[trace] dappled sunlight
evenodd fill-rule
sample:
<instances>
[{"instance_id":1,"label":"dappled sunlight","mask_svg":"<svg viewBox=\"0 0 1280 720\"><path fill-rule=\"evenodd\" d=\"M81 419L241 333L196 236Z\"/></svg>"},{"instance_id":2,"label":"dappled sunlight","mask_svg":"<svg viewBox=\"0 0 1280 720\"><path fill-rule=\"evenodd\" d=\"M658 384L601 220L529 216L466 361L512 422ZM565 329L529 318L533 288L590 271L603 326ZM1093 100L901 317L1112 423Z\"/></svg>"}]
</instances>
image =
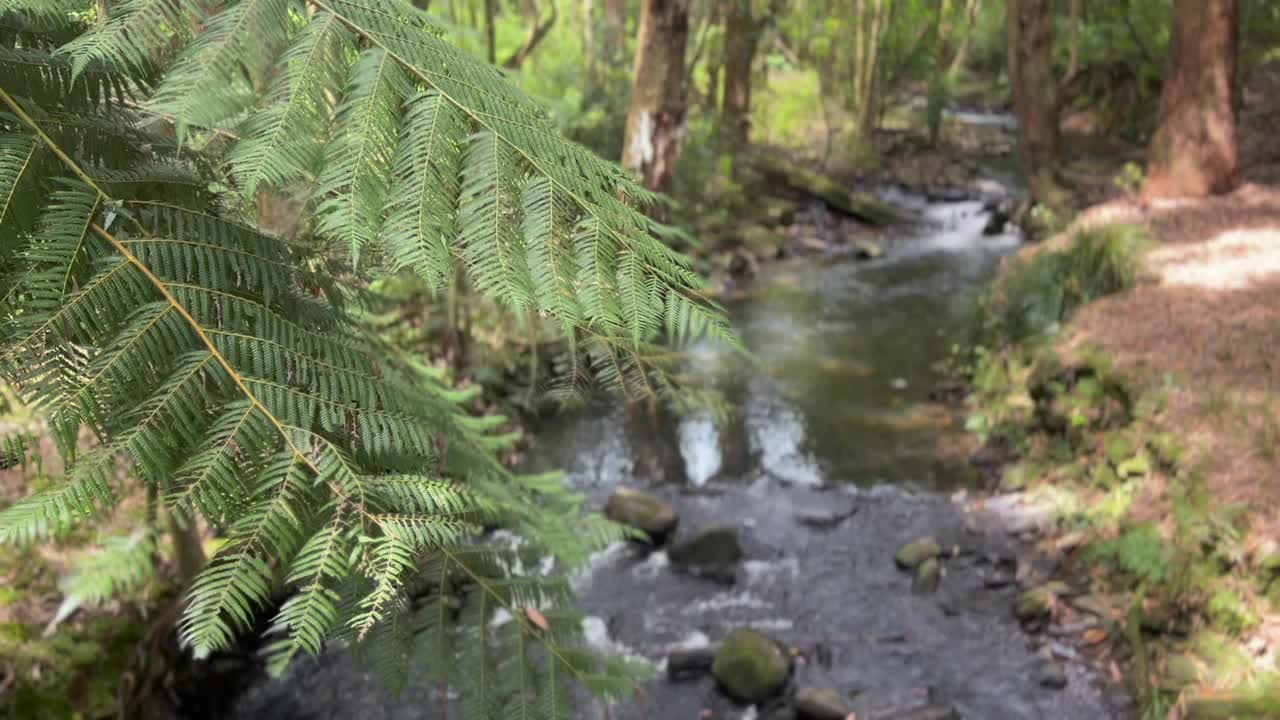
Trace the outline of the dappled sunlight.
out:
<instances>
[{"instance_id":1,"label":"dappled sunlight","mask_svg":"<svg viewBox=\"0 0 1280 720\"><path fill-rule=\"evenodd\" d=\"M1203 244L1166 246L1152 252L1148 259L1150 264L1164 283L1209 289L1244 289L1269 276L1280 273L1280 227L1264 229L1235 229L1225 230Z\"/></svg>"}]
</instances>

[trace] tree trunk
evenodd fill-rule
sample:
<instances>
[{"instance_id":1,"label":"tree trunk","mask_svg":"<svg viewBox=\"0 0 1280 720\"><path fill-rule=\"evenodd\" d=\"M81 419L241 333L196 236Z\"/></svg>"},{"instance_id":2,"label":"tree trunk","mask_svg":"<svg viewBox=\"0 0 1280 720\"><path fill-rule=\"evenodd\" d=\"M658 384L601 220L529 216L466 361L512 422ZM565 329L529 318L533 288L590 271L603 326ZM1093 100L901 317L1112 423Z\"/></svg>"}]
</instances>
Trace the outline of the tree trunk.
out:
<instances>
[{"instance_id":1,"label":"tree trunk","mask_svg":"<svg viewBox=\"0 0 1280 720\"><path fill-rule=\"evenodd\" d=\"M725 28L723 66L724 76L723 93L721 103L721 127L726 140L737 146L744 145L749 140L752 66L756 50L758 28L752 14L750 0L724 0Z\"/></svg>"},{"instance_id":2,"label":"tree trunk","mask_svg":"<svg viewBox=\"0 0 1280 720\"><path fill-rule=\"evenodd\" d=\"M607 61L616 62L625 56L627 13L628 0L604 0L603 6L605 31L603 41Z\"/></svg>"},{"instance_id":3,"label":"tree trunk","mask_svg":"<svg viewBox=\"0 0 1280 720\"><path fill-rule=\"evenodd\" d=\"M1018 123L1019 154L1032 198L1051 207L1063 204L1063 192L1057 183L1055 169L1058 141L1058 127L1056 115L1056 82L1052 66L1052 0L1008 0L1008 52L1009 76L1013 107Z\"/></svg>"},{"instance_id":4,"label":"tree trunk","mask_svg":"<svg viewBox=\"0 0 1280 720\"><path fill-rule=\"evenodd\" d=\"M527 12L530 23L530 28L525 40L519 48L503 62L503 67L512 70L519 70L523 63L543 40L555 24L558 18L558 12L557 3L552 0L550 14L544 19L540 19L540 8L538 3L532 3Z\"/></svg>"},{"instance_id":5,"label":"tree trunk","mask_svg":"<svg viewBox=\"0 0 1280 720\"><path fill-rule=\"evenodd\" d=\"M1143 197L1198 197L1230 191L1238 184L1239 167L1236 142L1234 92L1237 64L1238 36L1238 0L1176 0L1169 46L1169 62L1161 97L1161 121L1151 144L1147 180L1143 189Z\"/></svg>"},{"instance_id":6,"label":"tree trunk","mask_svg":"<svg viewBox=\"0 0 1280 720\"><path fill-rule=\"evenodd\" d=\"M953 74L963 69L966 62L974 31L977 16L982 0L967 0L965 14L965 29L959 40L959 44L950 64L949 72Z\"/></svg>"},{"instance_id":7,"label":"tree trunk","mask_svg":"<svg viewBox=\"0 0 1280 720\"><path fill-rule=\"evenodd\" d=\"M1069 13L1069 26L1070 30L1069 43L1069 56L1067 77L1072 78L1078 73L1080 61L1080 41L1081 27L1083 20L1083 0L1070 0Z\"/></svg>"},{"instance_id":8,"label":"tree trunk","mask_svg":"<svg viewBox=\"0 0 1280 720\"><path fill-rule=\"evenodd\" d=\"M869 137L877 123L879 104L879 58L880 38L885 17L885 0L862 0L854 5L858 9L855 21L862 29L862 21L866 20L867 26L855 35L855 64L853 70L856 81L855 109L858 119L858 131L864 137Z\"/></svg>"},{"instance_id":9,"label":"tree trunk","mask_svg":"<svg viewBox=\"0 0 1280 720\"><path fill-rule=\"evenodd\" d=\"M646 188L661 192L670 190L685 133L686 98L684 59L687 41L689 0L644 0L638 31L631 98L625 126L622 164L640 177Z\"/></svg>"},{"instance_id":10,"label":"tree trunk","mask_svg":"<svg viewBox=\"0 0 1280 720\"><path fill-rule=\"evenodd\" d=\"M496 33L495 22L496 4L497 0L483 0L484 4L484 28L486 40L487 61L491 64L496 64Z\"/></svg>"}]
</instances>

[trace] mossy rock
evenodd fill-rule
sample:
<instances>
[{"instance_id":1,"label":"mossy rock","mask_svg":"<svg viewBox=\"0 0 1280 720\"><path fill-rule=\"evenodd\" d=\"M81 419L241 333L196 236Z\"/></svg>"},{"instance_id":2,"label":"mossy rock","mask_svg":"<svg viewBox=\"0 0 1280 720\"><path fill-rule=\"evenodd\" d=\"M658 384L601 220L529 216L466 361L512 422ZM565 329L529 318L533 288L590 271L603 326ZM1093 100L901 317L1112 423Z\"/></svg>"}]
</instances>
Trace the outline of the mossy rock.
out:
<instances>
[{"instance_id":1,"label":"mossy rock","mask_svg":"<svg viewBox=\"0 0 1280 720\"><path fill-rule=\"evenodd\" d=\"M1041 474L1041 469L1033 463L1021 462L1008 467L1002 475L1000 485L1001 489L1007 491L1017 491L1024 490L1034 482Z\"/></svg>"},{"instance_id":2,"label":"mossy rock","mask_svg":"<svg viewBox=\"0 0 1280 720\"><path fill-rule=\"evenodd\" d=\"M627 487L620 487L611 494L604 509L604 515L614 521L642 531L656 544L661 544L675 528L678 518L672 505L653 495Z\"/></svg>"},{"instance_id":3,"label":"mossy rock","mask_svg":"<svg viewBox=\"0 0 1280 720\"><path fill-rule=\"evenodd\" d=\"M1048 617L1056 601L1056 595L1049 586L1041 586L1024 591L1016 597L1013 608L1013 615L1022 622L1030 622L1044 619Z\"/></svg>"},{"instance_id":4,"label":"mossy rock","mask_svg":"<svg viewBox=\"0 0 1280 720\"><path fill-rule=\"evenodd\" d=\"M921 563L916 569L916 573L913 582L913 591L924 594L936 592L941 580L941 567L937 558L929 558Z\"/></svg>"},{"instance_id":5,"label":"mossy rock","mask_svg":"<svg viewBox=\"0 0 1280 720\"><path fill-rule=\"evenodd\" d=\"M784 239L781 233L768 227L760 225L749 225L738 232L738 239L742 246L758 258L767 259L776 258L780 253Z\"/></svg>"},{"instance_id":6,"label":"mossy rock","mask_svg":"<svg viewBox=\"0 0 1280 720\"><path fill-rule=\"evenodd\" d=\"M712 666L712 674L723 689L734 699L748 703L758 703L777 695L786 683L790 668L789 658L774 640L754 630L741 628L730 633L723 643Z\"/></svg>"},{"instance_id":7,"label":"mossy rock","mask_svg":"<svg viewBox=\"0 0 1280 720\"><path fill-rule=\"evenodd\" d=\"M927 537L916 540L901 547L895 555L895 562L900 569L907 570L915 569L928 560L937 558L941 553L941 548L937 541L931 537Z\"/></svg>"}]
</instances>

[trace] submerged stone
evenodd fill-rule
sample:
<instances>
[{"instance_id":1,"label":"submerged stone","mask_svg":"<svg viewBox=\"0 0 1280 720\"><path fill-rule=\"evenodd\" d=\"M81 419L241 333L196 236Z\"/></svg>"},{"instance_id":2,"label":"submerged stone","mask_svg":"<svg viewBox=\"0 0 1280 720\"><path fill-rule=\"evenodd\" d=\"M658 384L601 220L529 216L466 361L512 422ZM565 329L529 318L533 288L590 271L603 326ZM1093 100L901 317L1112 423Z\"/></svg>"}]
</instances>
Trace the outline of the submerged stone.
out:
<instances>
[{"instance_id":1,"label":"submerged stone","mask_svg":"<svg viewBox=\"0 0 1280 720\"><path fill-rule=\"evenodd\" d=\"M803 720L844 720L849 712L849 706L844 697L834 689L805 687L798 690L795 695L794 704L799 716Z\"/></svg>"},{"instance_id":2,"label":"submerged stone","mask_svg":"<svg viewBox=\"0 0 1280 720\"><path fill-rule=\"evenodd\" d=\"M935 558L928 558L917 567L913 583L913 591L924 594L931 593L937 590L941 579L941 569L939 561Z\"/></svg>"},{"instance_id":3,"label":"submerged stone","mask_svg":"<svg viewBox=\"0 0 1280 720\"><path fill-rule=\"evenodd\" d=\"M754 630L741 628L730 633L717 654L711 669L713 675L722 688L733 698L743 702L758 703L779 693L786 682L790 667L789 659L778 644L770 638Z\"/></svg>"},{"instance_id":4,"label":"submerged stone","mask_svg":"<svg viewBox=\"0 0 1280 720\"><path fill-rule=\"evenodd\" d=\"M662 544L674 529L678 520L674 507L669 503L651 494L630 488L620 487L611 494L604 509L604 516L616 522L643 531L654 544Z\"/></svg>"},{"instance_id":5,"label":"submerged stone","mask_svg":"<svg viewBox=\"0 0 1280 720\"><path fill-rule=\"evenodd\" d=\"M736 529L724 525L702 530L691 538L669 549L668 554L672 562L683 565L700 566L725 566L738 562L743 556Z\"/></svg>"}]
</instances>

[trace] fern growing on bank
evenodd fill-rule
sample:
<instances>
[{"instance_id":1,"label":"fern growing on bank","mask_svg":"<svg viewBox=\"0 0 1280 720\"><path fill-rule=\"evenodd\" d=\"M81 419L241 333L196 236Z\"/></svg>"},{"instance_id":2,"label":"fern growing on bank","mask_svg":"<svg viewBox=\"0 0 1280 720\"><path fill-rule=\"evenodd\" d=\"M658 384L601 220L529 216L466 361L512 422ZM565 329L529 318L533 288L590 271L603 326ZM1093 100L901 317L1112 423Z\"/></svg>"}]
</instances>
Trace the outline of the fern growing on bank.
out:
<instances>
[{"instance_id":1,"label":"fern growing on bank","mask_svg":"<svg viewBox=\"0 0 1280 720\"><path fill-rule=\"evenodd\" d=\"M463 689L470 717L564 716L567 680L612 697L631 688L626 665L580 647L580 626L563 576L523 571L550 554L562 572L619 534L551 476L515 475L496 458L515 439L498 431L504 419L468 413L471 396L377 340L349 310L359 291L349 281L389 271L414 271L438 289L461 273L473 288L515 312L553 318L569 341L565 375L573 385L596 383L636 396L673 390L657 341L704 334L732 341L719 309L703 300L686 260L663 245L638 206L652 199L623 172L557 135L539 109L499 75L437 37L420 12L400 0L243 0L212 6L187 0L124 0L97 18L94 4L67 0L0 0L0 378L43 415L68 471L61 484L0 511L0 542L39 543L110 511L135 477L181 522L213 526L226 542L191 582L179 634L199 654L225 648L283 593L267 649L275 668L338 638L349 642L394 682L420 659L429 675ZM256 228L255 202L278 192L305 195L303 211L287 237ZM495 542L493 528L510 529L520 543ZM6 440L6 460L31 446Z\"/></svg>"}]
</instances>

